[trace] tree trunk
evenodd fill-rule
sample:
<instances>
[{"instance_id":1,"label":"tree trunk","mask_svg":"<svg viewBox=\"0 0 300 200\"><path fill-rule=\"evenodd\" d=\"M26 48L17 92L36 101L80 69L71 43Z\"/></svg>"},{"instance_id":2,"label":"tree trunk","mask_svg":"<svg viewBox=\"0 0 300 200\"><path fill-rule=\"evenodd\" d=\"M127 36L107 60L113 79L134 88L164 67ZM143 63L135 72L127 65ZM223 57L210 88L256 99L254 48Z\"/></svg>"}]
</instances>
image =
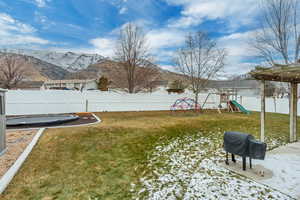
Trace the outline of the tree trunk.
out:
<instances>
[{"instance_id":1,"label":"tree trunk","mask_svg":"<svg viewBox=\"0 0 300 200\"><path fill-rule=\"evenodd\" d=\"M130 94L134 93L135 84L134 83L135 80L134 79L131 74L128 79L128 91Z\"/></svg>"},{"instance_id":2,"label":"tree trunk","mask_svg":"<svg viewBox=\"0 0 300 200\"><path fill-rule=\"evenodd\" d=\"M197 91L195 94L195 107L194 108L195 112L197 112L199 108L198 108L199 94Z\"/></svg>"},{"instance_id":3,"label":"tree trunk","mask_svg":"<svg viewBox=\"0 0 300 200\"><path fill-rule=\"evenodd\" d=\"M133 86L132 81L130 81L129 84L128 90L130 91L127 91L131 94L134 93L134 84Z\"/></svg>"}]
</instances>

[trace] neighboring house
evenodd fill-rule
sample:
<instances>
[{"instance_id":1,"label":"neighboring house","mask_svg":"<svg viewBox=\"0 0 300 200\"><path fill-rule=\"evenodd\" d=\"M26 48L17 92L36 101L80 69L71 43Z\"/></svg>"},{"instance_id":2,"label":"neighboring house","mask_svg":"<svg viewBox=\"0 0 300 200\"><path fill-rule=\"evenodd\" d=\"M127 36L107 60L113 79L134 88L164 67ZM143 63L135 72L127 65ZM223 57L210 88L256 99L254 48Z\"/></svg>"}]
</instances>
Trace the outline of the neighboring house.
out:
<instances>
[{"instance_id":1,"label":"neighboring house","mask_svg":"<svg viewBox=\"0 0 300 200\"><path fill-rule=\"evenodd\" d=\"M208 90L212 89L216 90L220 92L235 92L240 96L258 96L260 93L260 85L258 81L254 80L225 80L223 81L210 81L208 84L207 88Z\"/></svg>"},{"instance_id":2,"label":"neighboring house","mask_svg":"<svg viewBox=\"0 0 300 200\"><path fill-rule=\"evenodd\" d=\"M167 87L169 83L169 81L165 80L155 80L157 81L152 81L151 84L152 84L159 87Z\"/></svg>"},{"instance_id":3,"label":"neighboring house","mask_svg":"<svg viewBox=\"0 0 300 200\"><path fill-rule=\"evenodd\" d=\"M40 90L44 84L44 81L23 81L19 83L17 88L14 89L30 90Z\"/></svg>"},{"instance_id":4,"label":"neighboring house","mask_svg":"<svg viewBox=\"0 0 300 200\"><path fill-rule=\"evenodd\" d=\"M44 81L33 81L26 80L19 82L16 87L12 87L11 90L19 90L17 89L26 90L40 90L44 83ZM0 82L0 87L4 87L3 86Z\"/></svg>"},{"instance_id":5,"label":"neighboring house","mask_svg":"<svg viewBox=\"0 0 300 200\"><path fill-rule=\"evenodd\" d=\"M51 80L45 81L43 87L42 85L42 89L62 89L79 90L94 90L98 89L98 85L96 80L79 80L73 79L75 80Z\"/></svg>"}]
</instances>

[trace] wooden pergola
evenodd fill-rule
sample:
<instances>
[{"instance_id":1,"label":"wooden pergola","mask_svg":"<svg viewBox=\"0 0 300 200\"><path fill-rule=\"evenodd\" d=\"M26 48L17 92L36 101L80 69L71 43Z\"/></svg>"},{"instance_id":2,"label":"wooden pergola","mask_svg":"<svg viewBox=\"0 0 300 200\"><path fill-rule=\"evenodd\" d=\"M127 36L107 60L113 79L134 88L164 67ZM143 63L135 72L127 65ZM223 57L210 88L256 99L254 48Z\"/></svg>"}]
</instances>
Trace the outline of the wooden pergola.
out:
<instances>
[{"instance_id":1,"label":"wooden pergola","mask_svg":"<svg viewBox=\"0 0 300 200\"><path fill-rule=\"evenodd\" d=\"M258 67L254 70L250 72L250 75L256 79L261 81L261 141L265 141L265 81L269 81L282 82L290 83L290 106L289 110L290 120L290 142L294 142L297 141L297 113L298 87L298 83L300 83L300 63L295 64L287 65L282 65L276 64L270 68L262 68Z\"/></svg>"}]
</instances>

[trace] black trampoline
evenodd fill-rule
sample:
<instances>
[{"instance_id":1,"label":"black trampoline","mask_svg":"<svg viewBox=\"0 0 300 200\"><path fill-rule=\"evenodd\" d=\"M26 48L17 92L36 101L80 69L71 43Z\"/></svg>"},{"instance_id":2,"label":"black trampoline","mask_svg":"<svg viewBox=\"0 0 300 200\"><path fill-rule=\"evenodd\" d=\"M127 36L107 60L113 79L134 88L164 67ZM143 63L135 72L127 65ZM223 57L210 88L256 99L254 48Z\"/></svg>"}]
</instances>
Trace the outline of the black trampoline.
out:
<instances>
[{"instance_id":1,"label":"black trampoline","mask_svg":"<svg viewBox=\"0 0 300 200\"><path fill-rule=\"evenodd\" d=\"M55 125L62 124L68 122L74 121L79 119L80 117L76 115L69 114L67 115L47 115L35 116L31 116L13 117L7 118L6 124L8 127L25 126L42 126Z\"/></svg>"}]
</instances>

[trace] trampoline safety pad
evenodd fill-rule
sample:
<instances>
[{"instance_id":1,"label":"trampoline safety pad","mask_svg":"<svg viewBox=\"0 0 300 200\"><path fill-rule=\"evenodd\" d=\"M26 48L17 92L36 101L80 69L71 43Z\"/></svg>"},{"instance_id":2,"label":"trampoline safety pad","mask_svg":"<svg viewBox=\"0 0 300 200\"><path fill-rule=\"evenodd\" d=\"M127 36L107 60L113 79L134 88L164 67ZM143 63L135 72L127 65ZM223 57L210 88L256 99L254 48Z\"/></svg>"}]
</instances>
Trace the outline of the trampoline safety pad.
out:
<instances>
[{"instance_id":1,"label":"trampoline safety pad","mask_svg":"<svg viewBox=\"0 0 300 200\"><path fill-rule=\"evenodd\" d=\"M80 117L76 115L51 115L47 116L43 115L45 116L32 116L16 117L8 118L6 124L8 127L11 126L15 126L34 125L52 125L59 124L72 121L78 120Z\"/></svg>"}]
</instances>

